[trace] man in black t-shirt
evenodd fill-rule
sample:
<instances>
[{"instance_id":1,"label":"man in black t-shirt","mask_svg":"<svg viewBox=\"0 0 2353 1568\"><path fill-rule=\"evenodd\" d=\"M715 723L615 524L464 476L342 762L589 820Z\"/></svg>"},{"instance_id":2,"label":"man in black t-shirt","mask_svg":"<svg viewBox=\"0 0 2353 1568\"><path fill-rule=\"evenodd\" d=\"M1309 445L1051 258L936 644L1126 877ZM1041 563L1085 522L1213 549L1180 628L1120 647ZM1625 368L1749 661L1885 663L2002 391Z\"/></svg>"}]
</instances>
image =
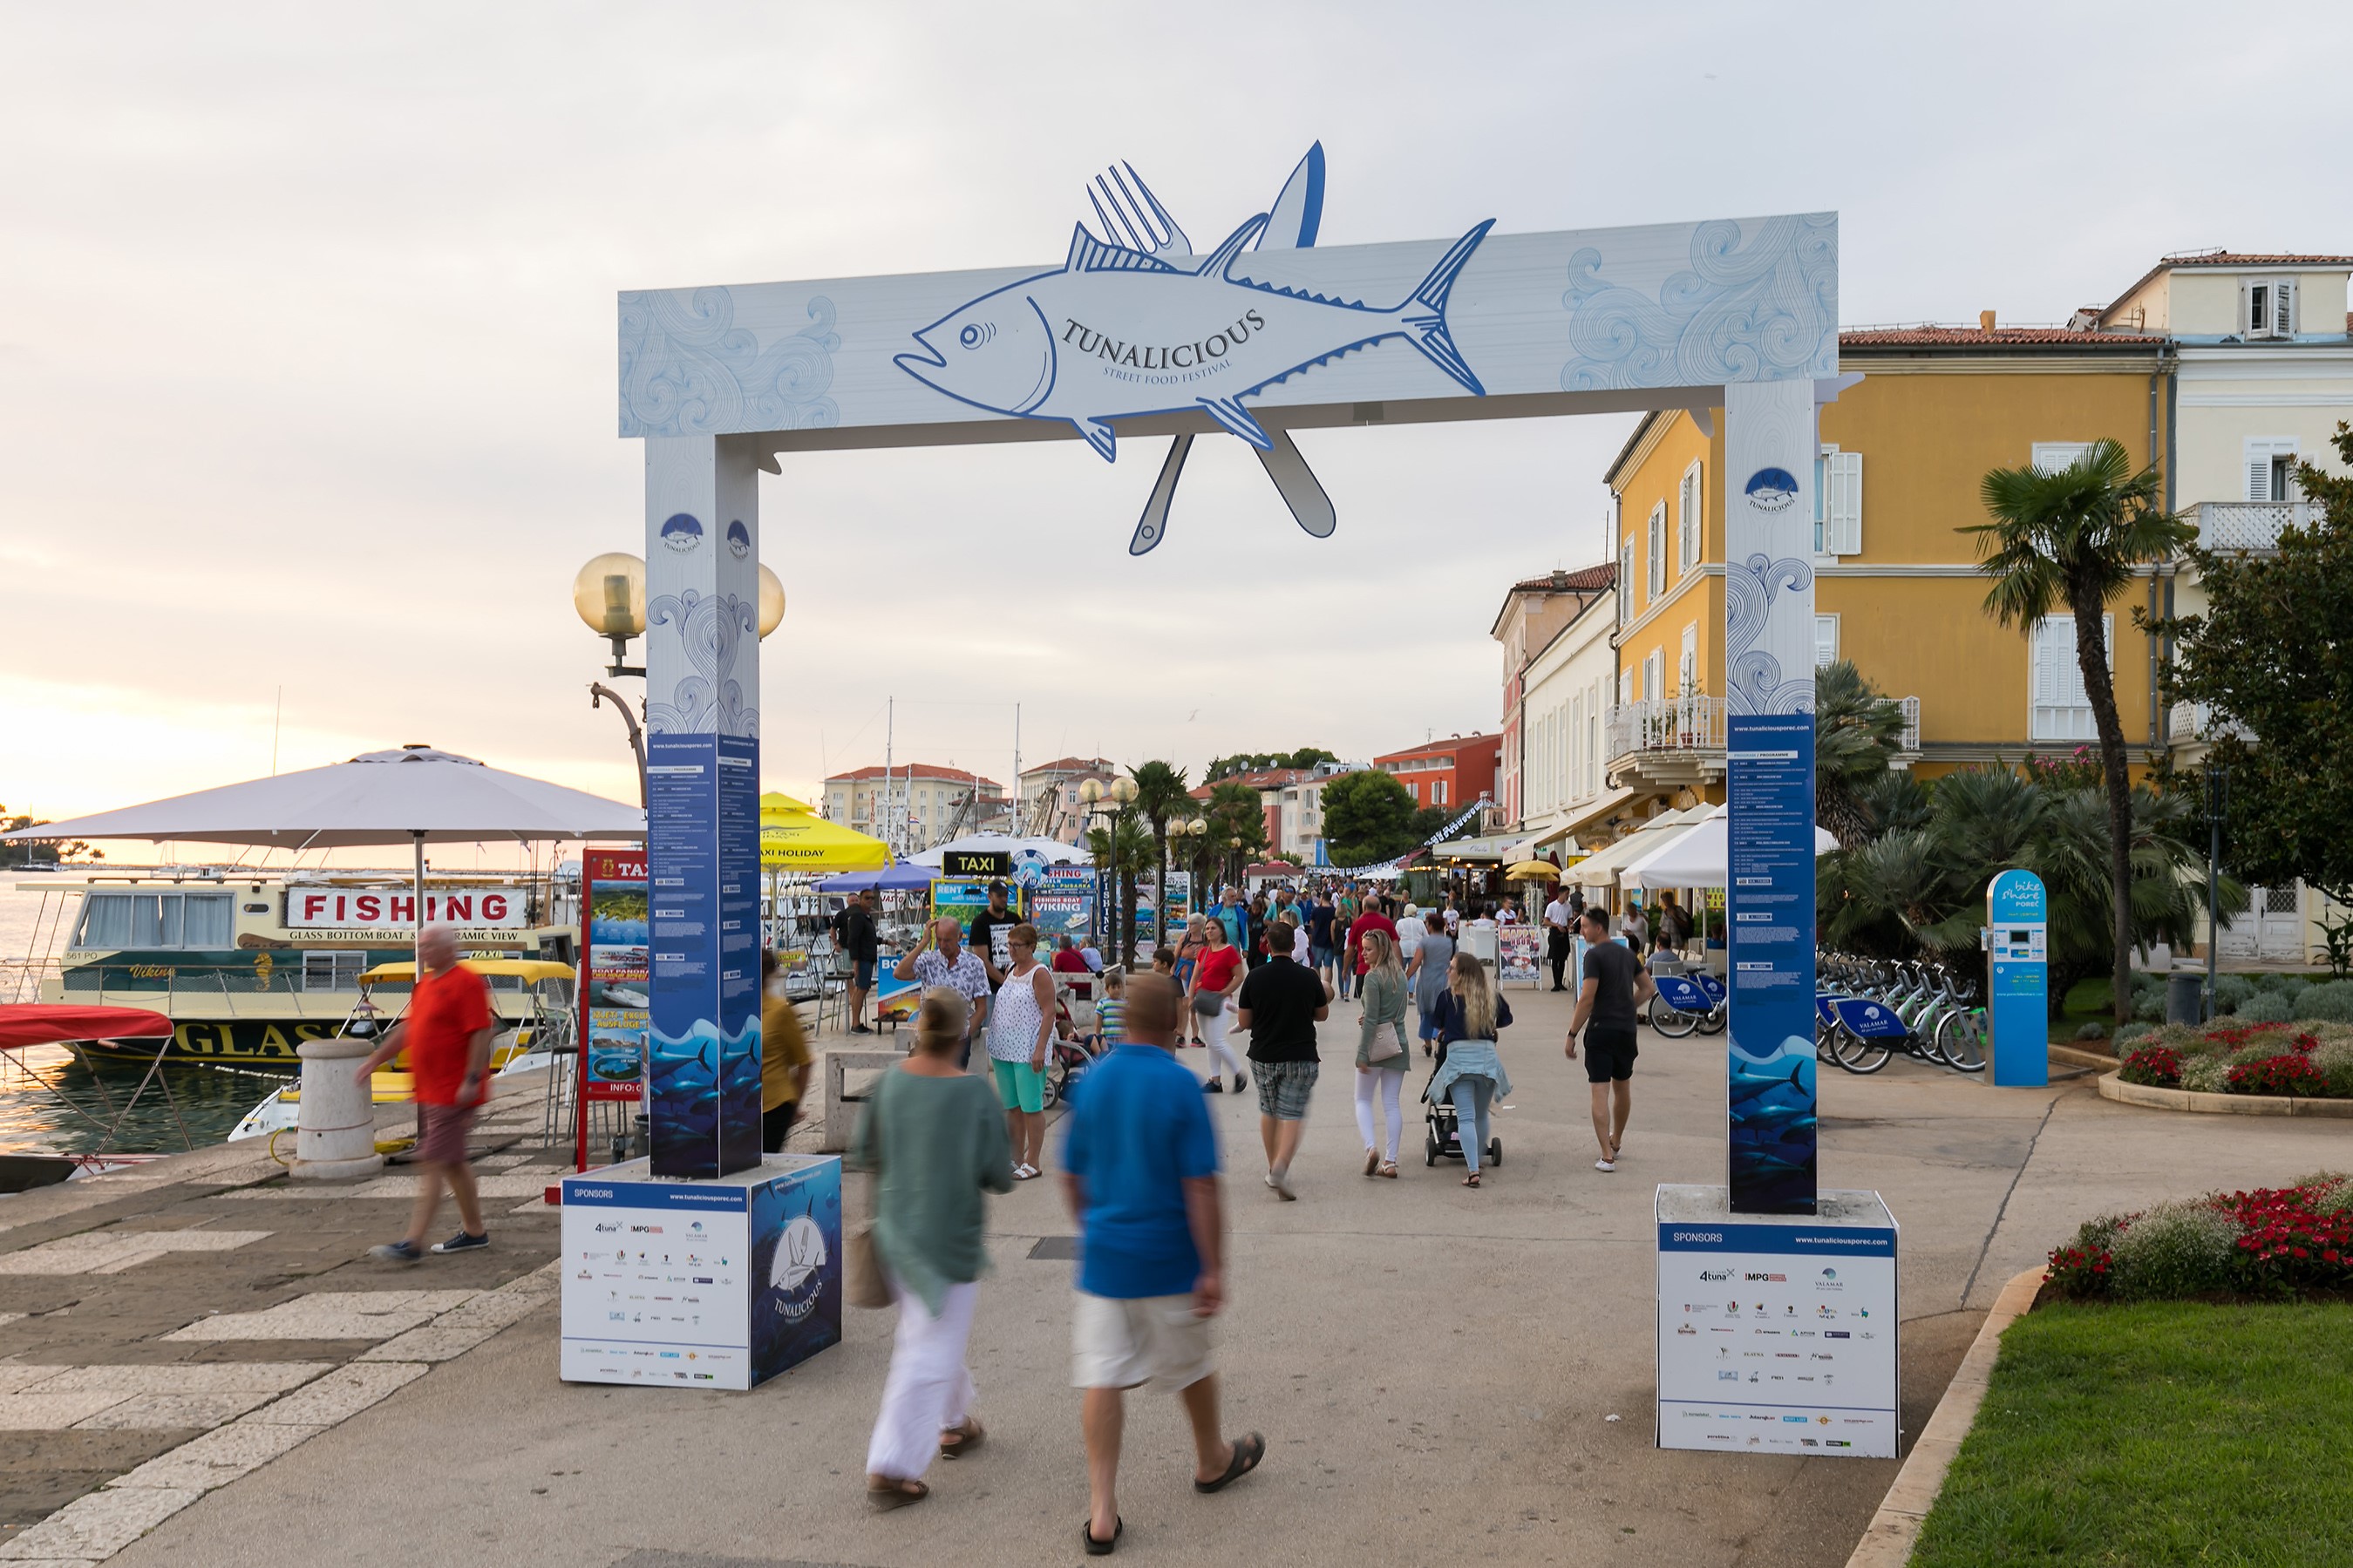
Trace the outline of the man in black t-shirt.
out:
<instances>
[{"instance_id":1,"label":"man in black t-shirt","mask_svg":"<svg viewBox=\"0 0 2353 1568\"><path fill-rule=\"evenodd\" d=\"M1309 1097L1320 1071L1315 1026L1327 1018L1331 990L1322 978L1292 958L1295 928L1286 921L1272 921L1267 926L1269 952L1262 965L1248 973L1237 998L1237 1025L1252 1035L1248 1055L1254 1065L1261 1110L1261 1136L1268 1161L1266 1184L1288 1202L1296 1199L1287 1173L1301 1140Z\"/></svg>"},{"instance_id":2,"label":"man in black t-shirt","mask_svg":"<svg viewBox=\"0 0 2353 1568\"><path fill-rule=\"evenodd\" d=\"M971 919L967 945L982 959L993 994L1002 984L1010 962L1009 936L1013 928L1021 922L1021 917L1008 908L1007 884L998 879L988 884L989 907Z\"/></svg>"},{"instance_id":3,"label":"man in black t-shirt","mask_svg":"<svg viewBox=\"0 0 2353 1568\"><path fill-rule=\"evenodd\" d=\"M1654 992L1653 983L1639 954L1630 947L1609 939L1608 914L1595 907L1581 916L1582 935L1588 945L1579 995L1567 1035L1566 1056L1577 1059L1580 1030L1586 1034L1586 1063L1591 1095L1591 1118L1600 1152L1596 1169L1614 1172L1630 1110L1630 1077L1637 1050L1637 1025L1641 1006Z\"/></svg>"},{"instance_id":4,"label":"man in black t-shirt","mask_svg":"<svg viewBox=\"0 0 2353 1568\"><path fill-rule=\"evenodd\" d=\"M879 951L878 934L873 916L876 895L871 888L849 899L840 914L840 950L852 961L853 968L849 993L849 1016L851 1021L850 1034L870 1034L873 1032L865 1020L865 1001L872 988Z\"/></svg>"}]
</instances>

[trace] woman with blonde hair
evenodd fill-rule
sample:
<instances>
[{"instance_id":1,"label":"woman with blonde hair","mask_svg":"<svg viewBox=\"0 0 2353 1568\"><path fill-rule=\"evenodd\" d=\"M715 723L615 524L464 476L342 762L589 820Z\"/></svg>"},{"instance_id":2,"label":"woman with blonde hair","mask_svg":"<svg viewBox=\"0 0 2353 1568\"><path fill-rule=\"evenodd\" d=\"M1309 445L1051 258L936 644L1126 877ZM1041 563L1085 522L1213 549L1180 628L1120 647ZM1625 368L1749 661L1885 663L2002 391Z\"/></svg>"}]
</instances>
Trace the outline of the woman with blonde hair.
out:
<instances>
[{"instance_id":1,"label":"woman with blonde hair","mask_svg":"<svg viewBox=\"0 0 2353 1568\"><path fill-rule=\"evenodd\" d=\"M1482 1187L1480 1163L1490 1143L1490 1107L1493 1097L1512 1091L1496 1047L1500 1029L1513 1022L1508 1002L1498 994L1482 963L1469 952L1457 952L1449 967L1447 990L1436 1002L1434 1016L1439 1034L1440 1059L1428 1093L1432 1100L1450 1099L1457 1110L1457 1134L1467 1169L1463 1185L1475 1189Z\"/></svg>"},{"instance_id":2,"label":"woman with blonde hair","mask_svg":"<svg viewBox=\"0 0 2353 1568\"><path fill-rule=\"evenodd\" d=\"M976 1392L965 1357L979 1276L987 1268L983 1191L1007 1193L1014 1185L1007 1123L987 1081L956 1066L970 1016L967 997L948 986L926 990L916 1016L912 1054L876 1081L852 1141L849 1163L875 1173L871 1245L899 1310L896 1337L866 1467L869 1500L879 1510L921 1501L929 1492L922 1479L934 1455L953 1458L978 1448L987 1433L970 1413Z\"/></svg>"},{"instance_id":3,"label":"woman with blonde hair","mask_svg":"<svg viewBox=\"0 0 2353 1568\"><path fill-rule=\"evenodd\" d=\"M1358 1127L1365 1142L1365 1173L1394 1179L1398 1175L1397 1158L1401 1133L1400 1089L1410 1058L1405 1028L1408 986L1395 942L1385 931L1366 931L1361 946L1368 966L1360 982L1359 995L1363 1009L1356 1060L1355 1100ZM1377 1092L1387 1117L1386 1145L1377 1138L1373 1101Z\"/></svg>"}]
</instances>

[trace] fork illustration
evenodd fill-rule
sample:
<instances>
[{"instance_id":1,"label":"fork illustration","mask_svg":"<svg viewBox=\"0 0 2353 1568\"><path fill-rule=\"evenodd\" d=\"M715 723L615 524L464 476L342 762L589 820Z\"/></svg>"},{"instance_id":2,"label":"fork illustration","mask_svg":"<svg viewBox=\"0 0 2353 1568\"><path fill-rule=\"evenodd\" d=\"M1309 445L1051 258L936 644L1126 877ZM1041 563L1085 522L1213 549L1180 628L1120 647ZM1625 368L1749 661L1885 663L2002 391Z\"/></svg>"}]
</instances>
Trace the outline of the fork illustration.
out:
<instances>
[{"instance_id":1,"label":"fork illustration","mask_svg":"<svg viewBox=\"0 0 2353 1568\"><path fill-rule=\"evenodd\" d=\"M1124 237L1130 247L1153 256L1192 255L1190 241L1133 167L1124 161L1092 180L1089 198L1108 238L1116 244Z\"/></svg>"}]
</instances>

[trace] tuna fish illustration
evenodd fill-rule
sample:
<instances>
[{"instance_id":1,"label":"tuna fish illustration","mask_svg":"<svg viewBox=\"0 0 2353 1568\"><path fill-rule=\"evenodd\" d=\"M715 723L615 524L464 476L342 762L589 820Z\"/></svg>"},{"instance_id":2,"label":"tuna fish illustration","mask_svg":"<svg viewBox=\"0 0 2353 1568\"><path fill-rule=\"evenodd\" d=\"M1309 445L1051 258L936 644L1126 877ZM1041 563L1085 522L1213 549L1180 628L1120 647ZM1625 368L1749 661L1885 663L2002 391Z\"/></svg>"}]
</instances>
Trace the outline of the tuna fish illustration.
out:
<instances>
[{"instance_id":1,"label":"tuna fish illustration","mask_svg":"<svg viewBox=\"0 0 2353 1568\"><path fill-rule=\"evenodd\" d=\"M914 334L922 352L895 356L901 369L945 395L993 413L1071 425L1108 462L1117 456L1113 419L1198 410L1255 448L1303 527L1321 537L1332 531L1332 508L1285 434L1263 427L1244 402L1272 385L1348 353L1400 338L1475 396L1485 390L1451 336L1446 314L1451 289L1495 220L1471 227L1395 305L1336 299L1253 279L1246 253L1277 231L1267 248L1311 246L1320 221L1324 158L1313 148L1271 210L1250 218L1198 263L1183 251L1183 234L1131 168L1096 182L1095 209L1106 230L1134 243L1104 242L1077 224L1063 264L972 300ZM1177 437L1131 549L1139 553L1157 542L1190 437Z\"/></svg>"}]
</instances>

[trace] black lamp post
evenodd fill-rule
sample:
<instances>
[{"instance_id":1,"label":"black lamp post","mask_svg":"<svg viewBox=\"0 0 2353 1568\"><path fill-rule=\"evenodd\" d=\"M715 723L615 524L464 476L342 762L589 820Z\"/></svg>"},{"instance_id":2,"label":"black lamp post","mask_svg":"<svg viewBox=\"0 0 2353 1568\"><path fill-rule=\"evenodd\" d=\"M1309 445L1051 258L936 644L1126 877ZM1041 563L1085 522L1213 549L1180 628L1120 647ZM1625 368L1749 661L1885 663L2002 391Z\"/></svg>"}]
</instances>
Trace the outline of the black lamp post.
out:
<instances>
[{"instance_id":1,"label":"black lamp post","mask_svg":"<svg viewBox=\"0 0 2353 1568\"><path fill-rule=\"evenodd\" d=\"M2217 1016L2215 995L2219 964L2219 870L2221 832L2226 807L2228 773L2226 769L2210 763L2204 770L2206 816L2211 834L2207 885L2209 923L2206 984L2203 1016L2210 1022Z\"/></svg>"}]
</instances>

